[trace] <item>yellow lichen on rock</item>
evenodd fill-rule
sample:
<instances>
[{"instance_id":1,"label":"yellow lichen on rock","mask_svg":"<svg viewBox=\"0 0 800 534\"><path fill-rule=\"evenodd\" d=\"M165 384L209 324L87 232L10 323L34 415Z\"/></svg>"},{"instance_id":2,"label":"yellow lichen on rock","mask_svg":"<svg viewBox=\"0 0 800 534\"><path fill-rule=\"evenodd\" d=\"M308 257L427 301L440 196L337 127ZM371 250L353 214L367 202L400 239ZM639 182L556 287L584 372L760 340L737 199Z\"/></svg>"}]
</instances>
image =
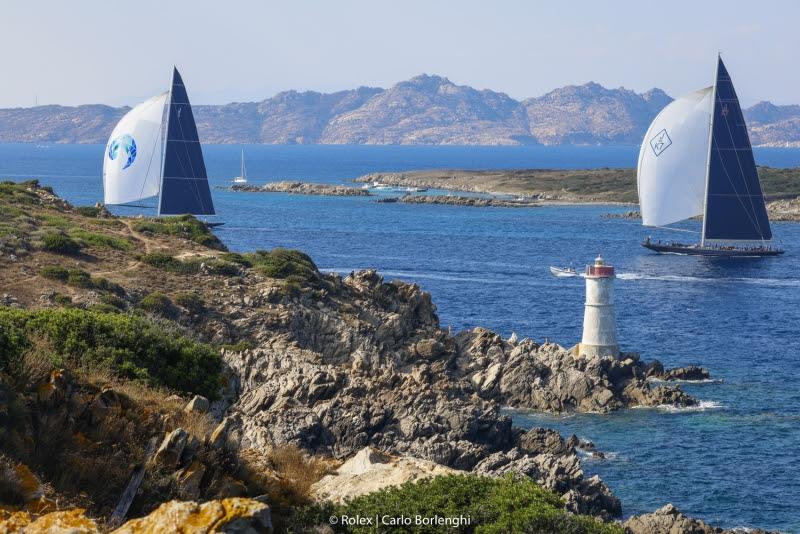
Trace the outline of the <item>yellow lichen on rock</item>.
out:
<instances>
[{"instance_id":1,"label":"yellow lichen on rock","mask_svg":"<svg viewBox=\"0 0 800 534\"><path fill-rule=\"evenodd\" d=\"M10 534L19 532L32 521L29 513L22 511L11 511L3 509L0 509L0 534Z\"/></svg>"},{"instance_id":2,"label":"yellow lichen on rock","mask_svg":"<svg viewBox=\"0 0 800 534\"><path fill-rule=\"evenodd\" d=\"M218 532L224 529L228 530L238 527L239 531L264 532L272 532L272 526L269 506L255 500L243 498L231 498L215 501L211 501L201 504L194 502L171 501L163 504L146 517L130 520L114 532L114 534L136 534L156 532L178 532L184 534L202 534Z\"/></svg>"},{"instance_id":3,"label":"yellow lichen on rock","mask_svg":"<svg viewBox=\"0 0 800 534\"><path fill-rule=\"evenodd\" d=\"M85 510L78 508L68 510L53 512L42 515L30 522L30 516L26 513L28 523L16 525L11 525L11 519L8 521L0 521L0 533L10 532L19 532L24 530L24 534L97 534L99 530L95 522L85 516Z\"/></svg>"}]
</instances>

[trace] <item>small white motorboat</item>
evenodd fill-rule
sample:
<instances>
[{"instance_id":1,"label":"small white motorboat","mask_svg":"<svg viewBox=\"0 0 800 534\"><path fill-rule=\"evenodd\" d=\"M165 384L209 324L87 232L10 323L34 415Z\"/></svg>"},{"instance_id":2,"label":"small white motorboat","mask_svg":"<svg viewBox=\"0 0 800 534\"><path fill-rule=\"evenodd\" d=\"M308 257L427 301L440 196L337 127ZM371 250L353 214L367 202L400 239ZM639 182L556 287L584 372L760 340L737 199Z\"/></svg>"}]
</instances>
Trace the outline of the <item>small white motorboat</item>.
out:
<instances>
[{"instance_id":1,"label":"small white motorboat","mask_svg":"<svg viewBox=\"0 0 800 534\"><path fill-rule=\"evenodd\" d=\"M561 268L561 267L550 266L549 268L552 275L559 277L574 277L578 275L577 271L571 267L565 267Z\"/></svg>"}]
</instances>

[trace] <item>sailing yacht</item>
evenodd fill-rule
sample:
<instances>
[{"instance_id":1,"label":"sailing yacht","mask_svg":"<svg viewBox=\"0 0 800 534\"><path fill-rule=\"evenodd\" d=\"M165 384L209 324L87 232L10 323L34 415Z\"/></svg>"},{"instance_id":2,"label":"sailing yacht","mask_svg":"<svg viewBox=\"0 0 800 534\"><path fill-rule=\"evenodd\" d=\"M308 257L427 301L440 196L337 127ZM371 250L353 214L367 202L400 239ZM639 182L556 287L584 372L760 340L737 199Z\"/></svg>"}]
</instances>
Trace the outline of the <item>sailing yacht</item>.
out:
<instances>
[{"instance_id":1,"label":"sailing yacht","mask_svg":"<svg viewBox=\"0 0 800 534\"><path fill-rule=\"evenodd\" d=\"M214 215L215 211L212 200L201 146L186 89L178 70L174 68L170 90L147 100L130 110L115 127L106 146L103 168L104 202L108 205L123 205L158 196L157 215L191 214L196 215Z\"/></svg>"},{"instance_id":2,"label":"sailing yacht","mask_svg":"<svg viewBox=\"0 0 800 534\"><path fill-rule=\"evenodd\" d=\"M232 180L233 184L246 184L247 182L246 171L243 152L242 148L241 157L241 166L240 175L236 177Z\"/></svg>"},{"instance_id":3,"label":"sailing yacht","mask_svg":"<svg viewBox=\"0 0 800 534\"><path fill-rule=\"evenodd\" d=\"M771 256L782 254L783 250L771 245L772 234L763 195L746 126L738 99L728 72L722 60L718 57L714 84L676 99L662 110L649 127L640 148L637 175L639 201L644 226L660 227L701 215L703 219L700 242L695 244L653 242L648 236L642 246L660 253L714 256Z\"/></svg>"}]
</instances>

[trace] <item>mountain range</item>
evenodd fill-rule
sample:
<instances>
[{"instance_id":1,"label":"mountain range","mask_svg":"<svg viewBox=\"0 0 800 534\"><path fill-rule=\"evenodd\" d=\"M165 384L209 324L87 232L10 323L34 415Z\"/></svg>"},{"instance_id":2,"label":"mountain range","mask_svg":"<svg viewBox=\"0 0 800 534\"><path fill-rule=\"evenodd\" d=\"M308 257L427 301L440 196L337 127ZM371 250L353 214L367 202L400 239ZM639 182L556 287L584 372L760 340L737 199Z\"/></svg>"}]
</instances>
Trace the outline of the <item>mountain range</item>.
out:
<instances>
[{"instance_id":1,"label":"mountain range","mask_svg":"<svg viewBox=\"0 0 800 534\"><path fill-rule=\"evenodd\" d=\"M624 88L610 89L593 82L556 89L542 96L518 101L501 92L458 85L443 77L423 74L385 89L365 87L331 93L286 91L259 102L193 106L201 140L207 143L322 144L415 144L486 145L639 144L652 118L673 99L657 87L641 94ZM105 143L114 125L131 108L100 105L64 106L48 105L26 108L0 109L0 142L73 143ZM800 146L800 105L777 106L769 102L761 102L744 110L753 146Z\"/></svg>"}]
</instances>

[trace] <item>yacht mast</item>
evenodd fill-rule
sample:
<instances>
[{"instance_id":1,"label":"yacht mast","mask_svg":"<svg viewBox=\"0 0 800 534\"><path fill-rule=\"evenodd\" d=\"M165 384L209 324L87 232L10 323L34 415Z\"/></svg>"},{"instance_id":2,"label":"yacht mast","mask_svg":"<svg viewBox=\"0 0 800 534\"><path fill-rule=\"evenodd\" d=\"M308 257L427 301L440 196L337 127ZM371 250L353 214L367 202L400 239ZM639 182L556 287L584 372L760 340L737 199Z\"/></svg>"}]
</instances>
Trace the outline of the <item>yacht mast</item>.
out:
<instances>
[{"instance_id":1,"label":"yacht mast","mask_svg":"<svg viewBox=\"0 0 800 534\"><path fill-rule=\"evenodd\" d=\"M160 176L159 198L157 216L161 216L162 199L165 164L166 150L169 132L169 118L171 113L172 101L172 89L174 81L174 73L173 78L170 82L169 87L169 93L165 109L166 117L162 122L164 129L164 133L162 137L161 171Z\"/></svg>"},{"instance_id":2,"label":"yacht mast","mask_svg":"<svg viewBox=\"0 0 800 534\"><path fill-rule=\"evenodd\" d=\"M718 60L716 65L713 80L714 78L712 92L708 141L708 149L706 169L705 194L702 231L700 247L705 246L706 224L708 205L708 191L710 172L710 161L713 143L713 133L715 113L717 88L717 80L719 68L720 55L718 52Z\"/></svg>"}]
</instances>

